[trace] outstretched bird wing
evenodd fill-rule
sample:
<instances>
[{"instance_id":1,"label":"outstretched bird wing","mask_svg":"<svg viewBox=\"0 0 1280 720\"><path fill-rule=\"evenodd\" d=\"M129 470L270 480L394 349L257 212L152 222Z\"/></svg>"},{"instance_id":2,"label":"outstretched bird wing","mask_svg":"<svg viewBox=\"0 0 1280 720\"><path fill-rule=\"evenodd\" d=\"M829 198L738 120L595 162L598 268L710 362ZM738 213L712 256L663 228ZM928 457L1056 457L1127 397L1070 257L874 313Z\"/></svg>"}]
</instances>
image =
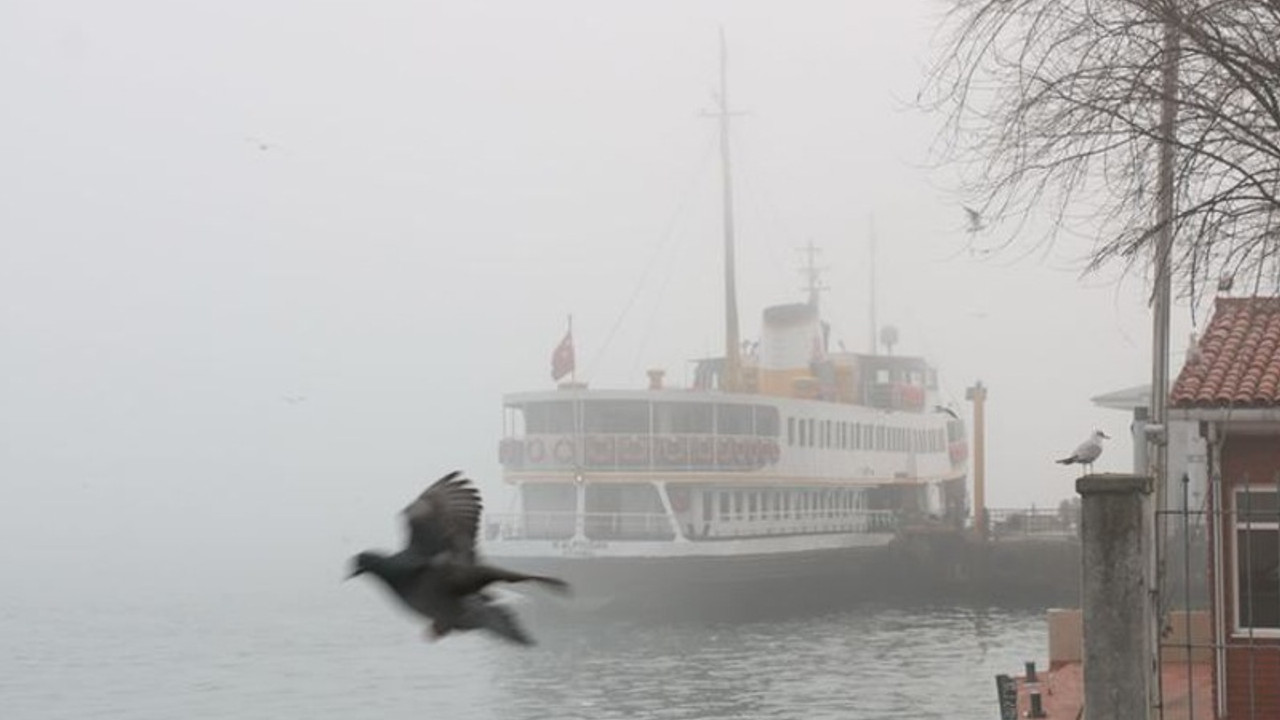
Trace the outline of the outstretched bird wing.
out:
<instances>
[{"instance_id":1,"label":"outstretched bird wing","mask_svg":"<svg viewBox=\"0 0 1280 720\"><path fill-rule=\"evenodd\" d=\"M403 510L409 529L409 549L430 557L446 552L451 553L455 560L470 562L474 560L475 545L482 505L479 492L461 472L454 471L436 481Z\"/></svg>"}]
</instances>

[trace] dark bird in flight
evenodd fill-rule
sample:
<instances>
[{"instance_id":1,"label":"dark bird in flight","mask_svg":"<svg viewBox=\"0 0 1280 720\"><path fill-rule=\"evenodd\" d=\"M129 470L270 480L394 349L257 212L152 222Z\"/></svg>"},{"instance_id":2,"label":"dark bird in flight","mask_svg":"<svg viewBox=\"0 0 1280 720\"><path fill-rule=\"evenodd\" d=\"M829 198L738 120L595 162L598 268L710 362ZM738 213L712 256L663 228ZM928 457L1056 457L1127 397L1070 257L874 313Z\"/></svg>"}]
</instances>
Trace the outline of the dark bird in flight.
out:
<instances>
[{"instance_id":1,"label":"dark bird in flight","mask_svg":"<svg viewBox=\"0 0 1280 720\"><path fill-rule=\"evenodd\" d=\"M940 405L935 405L934 412L944 413L950 416L954 419L958 420L960 419L958 415L955 411L950 408Z\"/></svg>"},{"instance_id":2,"label":"dark bird in flight","mask_svg":"<svg viewBox=\"0 0 1280 720\"><path fill-rule=\"evenodd\" d=\"M985 228L985 224L982 217L981 213L977 210L967 206L962 207L966 213L968 220L968 231L971 233L977 232Z\"/></svg>"},{"instance_id":3,"label":"dark bird in flight","mask_svg":"<svg viewBox=\"0 0 1280 720\"><path fill-rule=\"evenodd\" d=\"M432 621L426 632L428 639L437 639L455 630L486 629L516 643L530 645L533 641L522 628L511 610L498 603L484 590L492 583L533 581L562 592L568 591L568 585L561 579L518 573L483 564L477 558L475 544L482 507L479 493L468 478L455 471L439 479L402 511L408 525L408 541L403 549L391 555L373 551L362 552L352 559L349 578L369 572L379 579L410 609Z\"/></svg>"},{"instance_id":4,"label":"dark bird in flight","mask_svg":"<svg viewBox=\"0 0 1280 720\"><path fill-rule=\"evenodd\" d=\"M1085 466L1087 472L1092 472L1092 465L1101 454L1103 449L1102 440L1111 438L1100 430L1095 430L1089 438L1078 446L1070 456L1056 461L1057 463L1066 465L1073 464L1080 464Z\"/></svg>"}]
</instances>

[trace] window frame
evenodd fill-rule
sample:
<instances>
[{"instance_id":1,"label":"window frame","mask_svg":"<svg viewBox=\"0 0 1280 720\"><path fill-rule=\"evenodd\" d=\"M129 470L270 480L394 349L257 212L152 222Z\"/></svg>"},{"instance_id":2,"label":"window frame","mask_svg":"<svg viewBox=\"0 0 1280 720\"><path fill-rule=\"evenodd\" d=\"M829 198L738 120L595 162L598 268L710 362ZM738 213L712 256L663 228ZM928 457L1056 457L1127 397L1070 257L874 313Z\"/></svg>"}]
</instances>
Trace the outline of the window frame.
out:
<instances>
[{"instance_id":1,"label":"window frame","mask_svg":"<svg viewBox=\"0 0 1280 720\"><path fill-rule=\"evenodd\" d=\"M1280 496L1275 485L1243 484L1231 487L1231 520L1229 529L1232 549L1230 572L1233 593L1231 607L1232 614L1231 633L1233 638L1280 638L1280 619L1275 627L1259 627L1242 625L1243 611L1242 575L1240 563L1241 549L1239 540L1241 531L1255 530L1280 532L1280 516L1274 521L1260 521L1247 519L1241 520L1242 497L1246 495L1265 495L1278 496L1274 501L1280 509Z\"/></svg>"}]
</instances>

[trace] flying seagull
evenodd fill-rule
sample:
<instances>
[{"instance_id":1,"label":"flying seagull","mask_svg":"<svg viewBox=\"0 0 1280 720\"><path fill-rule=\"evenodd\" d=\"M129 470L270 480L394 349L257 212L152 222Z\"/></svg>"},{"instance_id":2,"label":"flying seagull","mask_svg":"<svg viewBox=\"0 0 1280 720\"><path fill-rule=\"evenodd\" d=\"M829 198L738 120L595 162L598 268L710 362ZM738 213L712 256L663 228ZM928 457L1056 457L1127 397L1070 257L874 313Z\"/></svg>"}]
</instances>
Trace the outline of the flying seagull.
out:
<instances>
[{"instance_id":1,"label":"flying seagull","mask_svg":"<svg viewBox=\"0 0 1280 720\"><path fill-rule=\"evenodd\" d=\"M1099 430L1095 430L1089 438L1078 446L1070 456L1056 461L1057 463L1066 465L1075 464L1085 465L1086 472L1092 472L1092 465L1101 454L1103 449L1102 439L1110 439L1108 435Z\"/></svg>"},{"instance_id":2,"label":"flying seagull","mask_svg":"<svg viewBox=\"0 0 1280 720\"><path fill-rule=\"evenodd\" d=\"M410 609L432 621L425 633L428 639L437 639L455 630L486 629L518 644L529 645L533 642L520 625L512 611L498 603L484 590L490 583L535 581L560 591L567 591L568 585L561 579L518 573L483 564L477 559L475 545L482 505L479 493L468 478L455 471L439 479L402 511L408 525L408 539L405 547L397 553L389 555L374 551L361 552L352 559L349 577L370 573L379 579Z\"/></svg>"},{"instance_id":3,"label":"flying seagull","mask_svg":"<svg viewBox=\"0 0 1280 720\"><path fill-rule=\"evenodd\" d=\"M968 230L971 234L977 232L985 228L982 216L979 211L968 206L964 206L963 208L967 215L968 219Z\"/></svg>"},{"instance_id":4,"label":"flying seagull","mask_svg":"<svg viewBox=\"0 0 1280 720\"><path fill-rule=\"evenodd\" d=\"M934 410L935 412L944 413L950 416L954 419L958 420L960 419L956 412L950 408L940 405L935 405Z\"/></svg>"}]
</instances>

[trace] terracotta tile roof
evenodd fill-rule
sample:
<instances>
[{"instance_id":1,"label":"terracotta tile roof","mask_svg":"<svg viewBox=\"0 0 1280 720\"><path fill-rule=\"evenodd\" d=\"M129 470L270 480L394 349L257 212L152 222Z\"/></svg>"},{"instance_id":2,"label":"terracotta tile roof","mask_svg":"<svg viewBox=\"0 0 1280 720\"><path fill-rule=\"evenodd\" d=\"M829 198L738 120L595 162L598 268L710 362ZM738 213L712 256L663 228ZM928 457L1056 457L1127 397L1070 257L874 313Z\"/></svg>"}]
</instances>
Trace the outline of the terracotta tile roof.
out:
<instances>
[{"instance_id":1,"label":"terracotta tile roof","mask_svg":"<svg viewBox=\"0 0 1280 720\"><path fill-rule=\"evenodd\" d=\"M1280 405L1280 298L1241 297L1243 298L1217 298L1213 317L1197 345L1197 352L1191 352L1170 393L1170 403L1176 407L1217 407L1260 408Z\"/></svg>"}]
</instances>

